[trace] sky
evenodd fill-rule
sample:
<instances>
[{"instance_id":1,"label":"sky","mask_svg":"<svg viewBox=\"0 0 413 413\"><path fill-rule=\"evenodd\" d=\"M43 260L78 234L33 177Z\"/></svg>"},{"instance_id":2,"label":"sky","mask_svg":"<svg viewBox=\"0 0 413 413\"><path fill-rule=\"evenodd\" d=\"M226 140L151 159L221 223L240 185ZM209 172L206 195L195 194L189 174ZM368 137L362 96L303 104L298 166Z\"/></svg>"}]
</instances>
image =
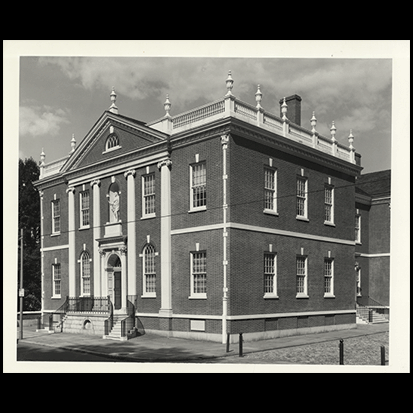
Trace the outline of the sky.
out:
<instances>
[{"instance_id":1,"label":"sky","mask_svg":"<svg viewBox=\"0 0 413 413\"><path fill-rule=\"evenodd\" d=\"M21 56L19 72L19 139L18 156L23 159L31 156L38 162L43 147L47 163L65 156L71 151L70 141L73 133L78 145L103 112L109 108L111 89L116 88L118 113L147 122L160 118L165 114L163 104L168 93L172 105L171 116L224 97L226 90L225 80L230 69L234 80L233 94L241 100L255 105L255 93L259 84L263 95L261 104L266 111L279 115L279 99L296 93L302 97L302 126L311 129L310 120L313 110L317 119L317 131L324 136L330 136L331 122L335 122L337 140L347 146L350 128L354 136L354 146L362 158L363 173L391 168L392 122L392 58L282 57L247 57L137 56L109 56Z\"/></svg>"}]
</instances>

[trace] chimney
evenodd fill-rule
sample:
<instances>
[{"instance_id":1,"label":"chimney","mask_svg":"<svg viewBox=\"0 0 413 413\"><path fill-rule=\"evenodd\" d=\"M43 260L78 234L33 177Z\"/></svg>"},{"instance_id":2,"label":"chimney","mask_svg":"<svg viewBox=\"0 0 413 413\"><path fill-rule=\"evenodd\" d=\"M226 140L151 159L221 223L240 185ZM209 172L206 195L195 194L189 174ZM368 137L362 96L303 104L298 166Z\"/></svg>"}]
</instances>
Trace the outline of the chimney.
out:
<instances>
[{"instance_id":1,"label":"chimney","mask_svg":"<svg viewBox=\"0 0 413 413\"><path fill-rule=\"evenodd\" d=\"M302 99L299 95L295 94L285 98L285 100L288 106L287 113L287 118L292 122L300 126L301 126L301 103ZM284 98L279 101L280 105L280 117L282 117L281 106L283 102Z\"/></svg>"}]
</instances>

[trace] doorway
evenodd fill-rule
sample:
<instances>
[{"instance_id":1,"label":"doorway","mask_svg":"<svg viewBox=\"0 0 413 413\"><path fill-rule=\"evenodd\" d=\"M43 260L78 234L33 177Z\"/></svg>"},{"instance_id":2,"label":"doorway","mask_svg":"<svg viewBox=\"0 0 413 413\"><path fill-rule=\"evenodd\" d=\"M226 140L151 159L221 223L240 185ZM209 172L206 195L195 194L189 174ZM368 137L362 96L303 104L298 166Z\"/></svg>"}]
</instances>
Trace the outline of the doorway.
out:
<instances>
[{"instance_id":1,"label":"doorway","mask_svg":"<svg viewBox=\"0 0 413 413\"><path fill-rule=\"evenodd\" d=\"M108 293L113 304L114 310L118 310L122 308L122 274L121 261L119 256L115 252L108 259L107 275L108 289Z\"/></svg>"},{"instance_id":2,"label":"doorway","mask_svg":"<svg viewBox=\"0 0 413 413\"><path fill-rule=\"evenodd\" d=\"M114 271L114 309L116 310L121 309L122 305L121 282L121 271Z\"/></svg>"}]
</instances>

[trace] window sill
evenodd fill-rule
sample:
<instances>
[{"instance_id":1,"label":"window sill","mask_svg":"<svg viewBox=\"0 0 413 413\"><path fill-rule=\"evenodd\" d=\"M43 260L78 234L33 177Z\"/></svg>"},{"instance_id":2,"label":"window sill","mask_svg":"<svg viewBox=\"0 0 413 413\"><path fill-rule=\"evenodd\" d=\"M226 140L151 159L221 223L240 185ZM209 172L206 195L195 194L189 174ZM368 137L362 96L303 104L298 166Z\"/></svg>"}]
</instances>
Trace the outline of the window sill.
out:
<instances>
[{"instance_id":1,"label":"window sill","mask_svg":"<svg viewBox=\"0 0 413 413\"><path fill-rule=\"evenodd\" d=\"M335 295L330 293L325 293L324 296L324 298L335 298Z\"/></svg>"},{"instance_id":2,"label":"window sill","mask_svg":"<svg viewBox=\"0 0 413 413\"><path fill-rule=\"evenodd\" d=\"M279 213L273 210L268 209L264 209L263 212L264 213L270 215L279 216Z\"/></svg>"},{"instance_id":3,"label":"window sill","mask_svg":"<svg viewBox=\"0 0 413 413\"><path fill-rule=\"evenodd\" d=\"M279 299L278 295L276 295L272 293L267 293L262 297L265 299Z\"/></svg>"},{"instance_id":4,"label":"window sill","mask_svg":"<svg viewBox=\"0 0 413 413\"><path fill-rule=\"evenodd\" d=\"M122 148L122 146L118 146L111 148L107 149L101 153L104 154L109 153Z\"/></svg>"},{"instance_id":5,"label":"window sill","mask_svg":"<svg viewBox=\"0 0 413 413\"><path fill-rule=\"evenodd\" d=\"M335 227L335 224L332 222L328 221L324 221L324 225L331 226L331 227Z\"/></svg>"},{"instance_id":6,"label":"window sill","mask_svg":"<svg viewBox=\"0 0 413 413\"><path fill-rule=\"evenodd\" d=\"M156 293L147 293L142 295L141 294L141 298L156 298Z\"/></svg>"},{"instance_id":7,"label":"window sill","mask_svg":"<svg viewBox=\"0 0 413 413\"><path fill-rule=\"evenodd\" d=\"M194 300L195 299L204 300L208 299L207 298L206 294L201 294L197 295L194 295L188 296L188 299Z\"/></svg>"},{"instance_id":8,"label":"window sill","mask_svg":"<svg viewBox=\"0 0 413 413\"><path fill-rule=\"evenodd\" d=\"M143 220L154 218L156 217L156 216L155 212L154 214L149 214L141 217L140 219Z\"/></svg>"},{"instance_id":9,"label":"window sill","mask_svg":"<svg viewBox=\"0 0 413 413\"><path fill-rule=\"evenodd\" d=\"M362 243L358 241L355 241L355 244L358 245L362 245Z\"/></svg>"},{"instance_id":10,"label":"window sill","mask_svg":"<svg viewBox=\"0 0 413 413\"><path fill-rule=\"evenodd\" d=\"M86 225L86 226L79 227L79 230L83 230L90 229L90 225Z\"/></svg>"},{"instance_id":11,"label":"window sill","mask_svg":"<svg viewBox=\"0 0 413 413\"><path fill-rule=\"evenodd\" d=\"M298 220L306 222L309 222L309 219L303 216L298 216L297 214L296 219Z\"/></svg>"},{"instance_id":12,"label":"window sill","mask_svg":"<svg viewBox=\"0 0 413 413\"><path fill-rule=\"evenodd\" d=\"M60 300L61 299L61 295L54 295L56 296L52 296L51 299L54 300Z\"/></svg>"},{"instance_id":13,"label":"window sill","mask_svg":"<svg viewBox=\"0 0 413 413\"><path fill-rule=\"evenodd\" d=\"M61 232L56 232L51 234L50 233L50 237L54 237L62 235L61 234Z\"/></svg>"},{"instance_id":14,"label":"window sill","mask_svg":"<svg viewBox=\"0 0 413 413\"><path fill-rule=\"evenodd\" d=\"M202 207L191 208L188 212L189 213L193 213L202 211L206 211L207 209L207 207L206 206L202 206Z\"/></svg>"},{"instance_id":15,"label":"window sill","mask_svg":"<svg viewBox=\"0 0 413 413\"><path fill-rule=\"evenodd\" d=\"M302 298L306 299L310 297L306 294L304 293L298 293L296 296L296 298Z\"/></svg>"}]
</instances>

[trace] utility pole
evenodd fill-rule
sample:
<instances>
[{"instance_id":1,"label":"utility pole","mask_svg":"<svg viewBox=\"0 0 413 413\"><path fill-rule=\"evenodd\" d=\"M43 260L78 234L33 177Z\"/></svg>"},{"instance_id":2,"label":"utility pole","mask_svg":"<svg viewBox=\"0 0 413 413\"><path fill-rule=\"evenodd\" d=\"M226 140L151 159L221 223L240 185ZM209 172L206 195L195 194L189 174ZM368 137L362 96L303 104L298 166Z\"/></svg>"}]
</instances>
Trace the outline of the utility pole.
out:
<instances>
[{"instance_id":1,"label":"utility pole","mask_svg":"<svg viewBox=\"0 0 413 413\"><path fill-rule=\"evenodd\" d=\"M21 252L20 259L21 257L20 268L20 287L19 291L20 311L20 339L23 339L23 298L24 294L23 285L23 228L21 228L21 234L20 239L21 243L20 254Z\"/></svg>"}]
</instances>

